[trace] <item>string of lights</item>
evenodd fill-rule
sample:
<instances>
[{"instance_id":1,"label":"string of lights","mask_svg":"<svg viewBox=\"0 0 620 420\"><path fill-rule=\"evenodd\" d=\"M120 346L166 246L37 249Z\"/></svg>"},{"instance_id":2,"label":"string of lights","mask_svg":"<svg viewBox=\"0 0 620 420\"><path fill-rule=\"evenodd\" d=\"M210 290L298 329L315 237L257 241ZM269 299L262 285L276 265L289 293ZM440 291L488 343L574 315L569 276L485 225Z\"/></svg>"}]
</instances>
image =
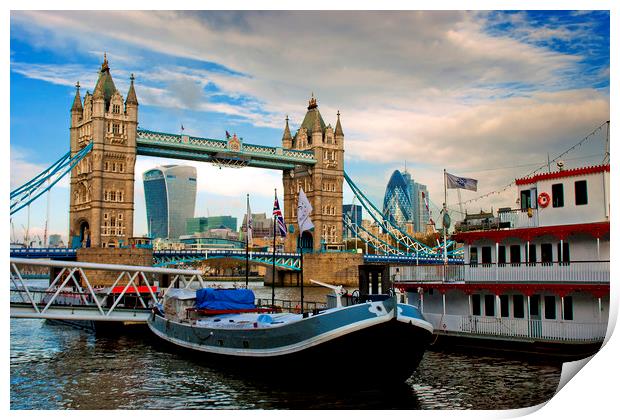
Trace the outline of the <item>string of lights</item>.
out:
<instances>
[{"instance_id":1,"label":"string of lights","mask_svg":"<svg viewBox=\"0 0 620 420\"><path fill-rule=\"evenodd\" d=\"M557 162L561 158L579 147L594 136L599 133L604 126L609 124L609 120L600 125L574 145L557 156L548 162L546 162L536 169L519 178L526 178L531 176L548 166L548 164ZM500 194L504 192L515 184L516 180L513 181L503 187L503 188L493 191L487 193L471 199L457 203L458 206L475 202L484 198L486 198L496 194ZM458 211L460 214L465 214L459 211Z\"/></svg>"}]
</instances>

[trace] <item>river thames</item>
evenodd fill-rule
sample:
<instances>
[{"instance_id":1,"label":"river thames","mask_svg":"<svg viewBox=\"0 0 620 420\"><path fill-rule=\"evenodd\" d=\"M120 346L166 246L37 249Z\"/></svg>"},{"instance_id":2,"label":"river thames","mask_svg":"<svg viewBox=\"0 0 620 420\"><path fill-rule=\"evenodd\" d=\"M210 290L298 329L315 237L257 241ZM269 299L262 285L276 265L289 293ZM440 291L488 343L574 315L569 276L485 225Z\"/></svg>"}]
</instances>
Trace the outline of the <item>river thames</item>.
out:
<instances>
[{"instance_id":1,"label":"river thames","mask_svg":"<svg viewBox=\"0 0 620 420\"><path fill-rule=\"evenodd\" d=\"M404 385L386 389L381 383L376 389L346 391L301 390L295 386L296 376L291 372L291 382L276 386L223 371L192 355L177 352L159 341L145 329L128 329L119 334L103 334L38 320L11 319L10 328L10 407L15 410L48 409L505 409L529 407L547 401L555 394L560 378L562 363L492 355L475 355L452 352L427 351L418 369ZM377 360L368 360L368 367L398 369L398 360L407 356L407 349L386 349L389 355L377 355ZM345 361L326 361L325 370L315 374L329 382L330 375L346 375L347 369L358 369ZM324 301L326 288L305 288L306 300ZM276 298L293 299L298 296L298 288L277 288ZM271 297L271 289L260 284L250 284L258 297Z\"/></svg>"}]
</instances>

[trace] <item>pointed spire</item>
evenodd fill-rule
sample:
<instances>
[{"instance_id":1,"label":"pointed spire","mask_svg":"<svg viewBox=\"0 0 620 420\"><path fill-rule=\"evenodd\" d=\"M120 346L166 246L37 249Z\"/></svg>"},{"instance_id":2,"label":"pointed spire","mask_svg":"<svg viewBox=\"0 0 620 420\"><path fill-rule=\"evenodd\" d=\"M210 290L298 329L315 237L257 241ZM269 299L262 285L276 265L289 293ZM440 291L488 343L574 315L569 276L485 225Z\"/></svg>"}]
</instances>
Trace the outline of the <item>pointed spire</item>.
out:
<instances>
[{"instance_id":1,"label":"pointed spire","mask_svg":"<svg viewBox=\"0 0 620 420\"><path fill-rule=\"evenodd\" d=\"M334 131L335 136L344 136L343 130L342 129L340 119L340 113L338 110L337 115L337 121L336 125L335 132Z\"/></svg>"},{"instance_id":2,"label":"pointed spire","mask_svg":"<svg viewBox=\"0 0 620 420\"><path fill-rule=\"evenodd\" d=\"M76 93L73 104L71 110L72 111L77 111L81 112L83 110L80 93L79 89L80 87L79 81L78 81L75 86L76 86Z\"/></svg>"},{"instance_id":3,"label":"pointed spire","mask_svg":"<svg viewBox=\"0 0 620 420\"><path fill-rule=\"evenodd\" d=\"M104 52L104 60L101 67L101 72L108 71L109 71L109 66L108 64L106 52Z\"/></svg>"},{"instance_id":4,"label":"pointed spire","mask_svg":"<svg viewBox=\"0 0 620 420\"><path fill-rule=\"evenodd\" d=\"M309 104L307 109L310 110L318 107L317 103L316 98L315 99L312 91L311 98L309 101Z\"/></svg>"},{"instance_id":5,"label":"pointed spire","mask_svg":"<svg viewBox=\"0 0 620 420\"><path fill-rule=\"evenodd\" d=\"M134 82L135 78L133 72L130 77L130 86L126 99L126 104L137 105L138 105L138 102L134 87Z\"/></svg>"},{"instance_id":6,"label":"pointed spire","mask_svg":"<svg viewBox=\"0 0 620 420\"><path fill-rule=\"evenodd\" d=\"M289 127L289 119L287 114L286 118L286 122L282 140L284 141L287 140L292 140L292 138Z\"/></svg>"}]
</instances>

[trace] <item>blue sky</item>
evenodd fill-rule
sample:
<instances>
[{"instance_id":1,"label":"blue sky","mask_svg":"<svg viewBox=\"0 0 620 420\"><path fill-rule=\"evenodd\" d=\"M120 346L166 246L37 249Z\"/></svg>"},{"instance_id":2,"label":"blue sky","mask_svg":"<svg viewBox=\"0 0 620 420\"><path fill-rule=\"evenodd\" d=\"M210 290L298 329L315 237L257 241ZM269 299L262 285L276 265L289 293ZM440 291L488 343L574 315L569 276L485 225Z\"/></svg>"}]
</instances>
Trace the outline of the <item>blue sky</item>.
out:
<instances>
[{"instance_id":1,"label":"blue sky","mask_svg":"<svg viewBox=\"0 0 620 420\"><path fill-rule=\"evenodd\" d=\"M416 181L428 185L432 202L442 204L442 170L479 179L479 192L462 192L463 201L498 189L530 171L566 149L609 118L609 13L603 12L542 11L338 12L108 12L12 11L10 33L10 119L11 189L23 183L69 150L69 111L78 79L84 92L93 89L103 54L106 50L115 84L125 97L131 73L135 73L141 128L177 133L182 123L188 134L222 139L226 130L237 133L250 143L279 145L286 115L290 115L293 134L303 118L309 96L314 92L324 119L333 126L339 109L345 134L346 170L376 204L382 203L384 190L392 170L407 167ZM252 193L252 211L271 211L273 188L282 189L279 172L254 169L218 169L206 163L197 163L199 183L196 216L230 214L242 218L246 191ZM50 196L50 231L66 237L68 221L68 182L61 182ZM140 174L149 167L172 161L139 157L136 168L136 208L134 234L146 233L144 202ZM565 159L568 167L601 162L605 138L599 135ZM469 203L468 211L514 205L515 191L511 190ZM31 209L31 232L41 233L46 208L44 199ZM27 216L24 210L13 218L18 238ZM447 200L455 212L459 209L453 190ZM346 189L344 203L350 203L353 195Z\"/></svg>"}]
</instances>

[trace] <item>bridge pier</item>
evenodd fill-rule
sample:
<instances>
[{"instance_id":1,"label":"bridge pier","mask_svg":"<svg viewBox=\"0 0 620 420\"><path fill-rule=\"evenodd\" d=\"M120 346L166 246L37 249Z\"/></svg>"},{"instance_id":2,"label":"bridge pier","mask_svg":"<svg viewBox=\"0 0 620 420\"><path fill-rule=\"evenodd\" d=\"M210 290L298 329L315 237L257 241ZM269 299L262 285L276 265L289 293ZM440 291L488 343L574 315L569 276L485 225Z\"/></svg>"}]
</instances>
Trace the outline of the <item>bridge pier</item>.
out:
<instances>
[{"instance_id":1,"label":"bridge pier","mask_svg":"<svg viewBox=\"0 0 620 420\"><path fill-rule=\"evenodd\" d=\"M309 286L315 286L309 280L316 280L331 284L357 288L358 282L358 268L363 262L363 255L346 252L322 252L317 253L303 254L304 285ZM298 271L287 271L281 270L276 278L276 286L299 286L301 281L301 273ZM265 279L265 284L271 285L271 267L268 267L267 273Z\"/></svg>"}]
</instances>

